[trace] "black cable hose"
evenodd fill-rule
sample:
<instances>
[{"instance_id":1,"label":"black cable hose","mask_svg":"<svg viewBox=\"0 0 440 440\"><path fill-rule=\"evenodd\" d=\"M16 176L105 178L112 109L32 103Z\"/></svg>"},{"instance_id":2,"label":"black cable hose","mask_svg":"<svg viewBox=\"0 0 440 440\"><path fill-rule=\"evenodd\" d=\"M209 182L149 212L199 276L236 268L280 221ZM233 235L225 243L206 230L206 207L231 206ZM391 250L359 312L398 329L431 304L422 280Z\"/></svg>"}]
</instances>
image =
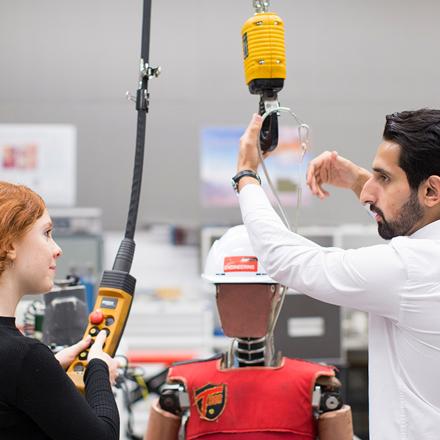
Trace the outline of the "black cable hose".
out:
<instances>
[{"instance_id":1,"label":"black cable hose","mask_svg":"<svg viewBox=\"0 0 440 440\"><path fill-rule=\"evenodd\" d=\"M143 16L142 31L141 54L141 58L145 61L143 62L148 62L149 58L150 40L150 34L151 12L151 6L152 0L144 0L143 7Z\"/></svg>"},{"instance_id":2,"label":"black cable hose","mask_svg":"<svg viewBox=\"0 0 440 440\"><path fill-rule=\"evenodd\" d=\"M126 228L125 237L132 240L134 237L138 213L139 204L143 170L146 124L146 111L142 111L138 111L137 126L136 147L131 195Z\"/></svg>"},{"instance_id":3,"label":"black cable hose","mask_svg":"<svg viewBox=\"0 0 440 440\"><path fill-rule=\"evenodd\" d=\"M146 115L148 111L148 86L149 72L145 70L144 75L141 79L137 95L137 99L136 108L138 113L137 118L137 123L136 144L132 184L130 201L126 226L125 238L133 240L135 232L139 205L142 180L144 156L146 127ZM142 64L141 69L149 67L150 26L151 22L151 6L152 0L144 0L143 5L142 31L141 44L141 54Z\"/></svg>"},{"instance_id":4,"label":"black cable hose","mask_svg":"<svg viewBox=\"0 0 440 440\"><path fill-rule=\"evenodd\" d=\"M135 232L138 212L142 179L145 144L146 122L146 115L148 111L148 72L144 72L145 76L141 79L141 83L139 87L137 98L137 103L136 107L138 112L137 123L136 148L135 155L131 195L127 221L126 228L125 238L133 240ZM141 59L145 67L149 67L150 30L151 20L151 6L152 0L144 0L143 5L142 31L141 44Z\"/></svg>"}]
</instances>

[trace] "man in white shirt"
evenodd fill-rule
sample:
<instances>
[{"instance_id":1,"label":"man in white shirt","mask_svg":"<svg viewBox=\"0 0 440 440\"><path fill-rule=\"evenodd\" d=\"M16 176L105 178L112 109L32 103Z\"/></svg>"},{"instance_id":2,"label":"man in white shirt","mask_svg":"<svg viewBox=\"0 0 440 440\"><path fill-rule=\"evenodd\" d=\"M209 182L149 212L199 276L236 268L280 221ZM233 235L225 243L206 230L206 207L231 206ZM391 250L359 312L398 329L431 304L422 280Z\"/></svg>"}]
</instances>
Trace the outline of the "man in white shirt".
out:
<instances>
[{"instance_id":1,"label":"man in white shirt","mask_svg":"<svg viewBox=\"0 0 440 440\"><path fill-rule=\"evenodd\" d=\"M377 222L379 234L390 242L386 244L350 250L324 248L288 230L273 209L253 172L256 173L259 163L256 144L262 118L255 114L241 141L238 162L238 172L244 177L239 178L237 184L242 215L255 251L270 277L278 282L322 301L369 312L370 440L440 440L440 389L438 382L440 365L440 110L424 110L396 113L387 117L383 138L373 162L372 173L339 156L334 152L325 152L311 162L307 176L307 182L313 193L321 198L329 196L322 184L329 184L353 190L363 204L369 204Z\"/></svg>"}]
</instances>

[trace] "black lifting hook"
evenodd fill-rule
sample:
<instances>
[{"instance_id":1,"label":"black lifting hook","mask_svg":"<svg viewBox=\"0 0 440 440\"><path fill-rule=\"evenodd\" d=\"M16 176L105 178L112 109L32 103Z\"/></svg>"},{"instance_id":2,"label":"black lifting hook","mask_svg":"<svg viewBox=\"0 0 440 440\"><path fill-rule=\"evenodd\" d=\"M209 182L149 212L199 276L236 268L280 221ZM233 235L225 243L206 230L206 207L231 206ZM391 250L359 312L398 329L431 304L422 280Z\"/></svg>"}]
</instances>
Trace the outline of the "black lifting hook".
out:
<instances>
[{"instance_id":1,"label":"black lifting hook","mask_svg":"<svg viewBox=\"0 0 440 440\"><path fill-rule=\"evenodd\" d=\"M278 143L279 136L278 123L278 116L277 112L273 112L266 117L263 123L260 133L260 147L263 152L268 152L273 151L277 147ZM265 106L265 102L263 96L260 98L259 109L259 113L262 117L266 111Z\"/></svg>"}]
</instances>

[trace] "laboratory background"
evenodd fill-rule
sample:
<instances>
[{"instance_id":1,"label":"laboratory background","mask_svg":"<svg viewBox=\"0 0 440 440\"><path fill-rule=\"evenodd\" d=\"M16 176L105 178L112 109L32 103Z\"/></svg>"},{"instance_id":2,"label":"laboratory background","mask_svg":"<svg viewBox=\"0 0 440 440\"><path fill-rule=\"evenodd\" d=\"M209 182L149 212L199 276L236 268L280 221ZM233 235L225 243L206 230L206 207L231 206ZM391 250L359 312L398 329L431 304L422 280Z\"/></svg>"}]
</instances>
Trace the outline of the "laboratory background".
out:
<instances>
[{"instance_id":1,"label":"laboratory background","mask_svg":"<svg viewBox=\"0 0 440 440\"><path fill-rule=\"evenodd\" d=\"M157 397L164 372L173 362L208 357L229 349L231 341L222 332L215 304L215 287L201 277L210 246L231 227L242 223L237 197L230 183L235 172L238 143L253 113L258 111L258 96L250 94L244 75L241 27L254 12L252 0L152 0L149 63L159 70L149 79L143 176L135 237L136 247L130 273L136 280L134 300L116 353L126 359L125 384L114 389L121 417L121 439L143 438L151 402ZM27 334L53 347L71 344L82 337L94 306L103 271L111 269L125 229L132 181L136 139L136 92L139 80L143 1L139 0L57 0L0 1L0 179L26 184L44 197L54 224L54 237L64 252L57 265L56 286L51 294L24 297L17 310L17 325ZM310 129L306 152L301 159L297 122L288 114L280 114L280 138L287 153L280 150L267 165L291 225L318 245L348 249L385 242L377 234L377 225L352 193L331 187L331 196L323 201L313 196L304 181L308 162L325 150L334 150L369 170L381 137L386 115L403 109L440 108L438 41L440 5L437 1L271 0L270 7L284 20L287 75L278 97L281 106L289 107ZM316 301L298 292L288 291L275 331L276 347L287 356L336 365L344 401L351 406L355 436L368 440L368 318L365 313Z\"/></svg>"}]
</instances>

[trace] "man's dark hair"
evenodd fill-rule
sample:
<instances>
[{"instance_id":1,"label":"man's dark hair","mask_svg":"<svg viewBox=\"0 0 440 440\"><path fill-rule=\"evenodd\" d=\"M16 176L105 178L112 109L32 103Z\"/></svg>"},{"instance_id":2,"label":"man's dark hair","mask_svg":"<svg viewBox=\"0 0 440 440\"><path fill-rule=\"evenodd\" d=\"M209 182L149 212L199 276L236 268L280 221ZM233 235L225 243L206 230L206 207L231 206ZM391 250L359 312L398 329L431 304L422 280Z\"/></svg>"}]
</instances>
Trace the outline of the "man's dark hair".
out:
<instances>
[{"instance_id":1,"label":"man's dark hair","mask_svg":"<svg viewBox=\"0 0 440 440\"><path fill-rule=\"evenodd\" d=\"M384 140L397 143L401 148L399 160L399 166L405 171L410 187L415 190L418 189L419 185L432 175L440 175L440 110L428 109L422 109L414 111L405 111L391 114L386 116L386 122L383 135Z\"/></svg>"}]
</instances>

